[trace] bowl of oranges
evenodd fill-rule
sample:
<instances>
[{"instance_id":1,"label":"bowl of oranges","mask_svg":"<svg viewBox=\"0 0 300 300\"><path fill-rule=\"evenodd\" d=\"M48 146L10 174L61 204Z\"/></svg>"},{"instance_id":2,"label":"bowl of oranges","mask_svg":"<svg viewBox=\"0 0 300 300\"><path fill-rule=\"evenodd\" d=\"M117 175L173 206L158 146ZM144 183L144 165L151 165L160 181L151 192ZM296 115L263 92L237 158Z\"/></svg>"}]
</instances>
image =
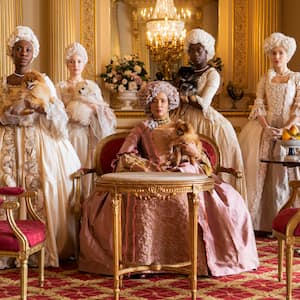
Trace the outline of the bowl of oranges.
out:
<instances>
[{"instance_id":1,"label":"bowl of oranges","mask_svg":"<svg viewBox=\"0 0 300 300\"><path fill-rule=\"evenodd\" d=\"M284 129L282 135L282 143L284 146L291 147L300 147L300 133L298 128L296 125L292 125L289 129Z\"/></svg>"},{"instance_id":2,"label":"bowl of oranges","mask_svg":"<svg viewBox=\"0 0 300 300\"><path fill-rule=\"evenodd\" d=\"M296 125L292 125L289 129L284 129L282 135L282 145L286 147L287 147L287 155L285 156L285 160L294 161L298 161L299 157L297 149L300 148L300 133L298 128Z\"/></svg>"}]
</instances>

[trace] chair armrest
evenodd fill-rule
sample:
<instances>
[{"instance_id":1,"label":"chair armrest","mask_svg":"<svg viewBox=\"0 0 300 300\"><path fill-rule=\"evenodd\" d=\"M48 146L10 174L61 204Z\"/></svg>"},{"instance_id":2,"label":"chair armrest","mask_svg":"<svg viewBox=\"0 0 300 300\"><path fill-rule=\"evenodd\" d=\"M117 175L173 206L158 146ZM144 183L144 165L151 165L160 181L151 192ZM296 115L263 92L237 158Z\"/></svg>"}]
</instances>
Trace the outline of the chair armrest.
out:
<instances>
[{"instance_id":1,"label":"chair armrest","mask_svg":"<svg viewBox=\"0 0 300 300\"><path fill-rule=\"evenodd\" d=\"M13 210L18 209L20 205L18 201L14 200L6 200L8 201L4 201L0 204L0 208L2 209L9 210Z\"/></svg>"},{"instance_id":2,"label":"chair armrest","mask_svg":"<svg viewBox=\"0 0 300 300\"><path fill-rule=\"evenodd\" d=\"M21 248L24 250L29 248L29 244L27 239L20 228L18 226L14 218L14 214L13 211L19 208L20 204L18 200L5 200L7 201L0 199L2 200L0 203L0 208L4 209L6 214L7 222L9 226L18 240L20 241Z\"/></svg>"},{"instance_id":3,"label":"chair armrest","mask_svg":"<svg viewBox=\"0 0 300 300\"><path fill-rule=\"evenodd\" d=\"M29 214L32 218L34 220L42 222L44 225L45 223L45 221L39 216L37 214L33 207L32 203L32 199L37 199L38 195L36 191L26 191L21 195L25 200L27 208Z\"/></svg>"},{"instance_id":4,"label":"chair armrest","mask_svg":"<svg viewBox=\"0 0 300 300\"><path fill-rule=\"evenodd\" d=\"M80 178L83 176L84 176L91 173L96 173L96 169L94 168L80 168L80 169L73 173L72 176L73 179Z\"/></svg>"},{"instance_id":5,"label":"chair armrest","mask_svg":"<svg viewBox=\"0 0 300 300\"><path fill-rule=\"evenodd\" d=\"M88 174L95 173L96 173L96 169L94 168L81 168L74 173L72 175L75 191L75 201L73 210L76 217L79 220L81 216L81 206L82 182L82 177Z\"/></svg>"},{"instance_id":6,"label":"chair armrest","mask_svg":"<svg viewBox=\"0 0 300 300\"><path fill-rule=\"evenodd\" d=\"M218 167L218 169L216 171L217 174L221 172L226 173L228 173L232 175L237 178L242 178L242 172L239 171L234 169L234 168Z\"/></svg>"}]
</instances>

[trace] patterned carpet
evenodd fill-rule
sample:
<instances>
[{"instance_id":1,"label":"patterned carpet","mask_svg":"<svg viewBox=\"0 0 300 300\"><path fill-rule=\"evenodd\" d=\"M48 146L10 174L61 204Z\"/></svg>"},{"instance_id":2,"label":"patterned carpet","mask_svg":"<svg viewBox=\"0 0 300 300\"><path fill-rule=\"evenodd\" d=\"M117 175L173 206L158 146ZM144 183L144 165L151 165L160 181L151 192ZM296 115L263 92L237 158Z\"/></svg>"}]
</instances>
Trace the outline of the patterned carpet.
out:
<instances>
[{"instance_id":1,"label":"patterned carpet","mask_svg":"<svg viewBox=\"0 0 300 300\"><path fill-rule=\"evenodd\" d=\"M260 267L255 271L232 276L217 278L207 278L199 277L198 282L198 295L197 299L211 300L216 299L228 300L245 299L285 299L285 285L284 281L280 283L277 280L277 244L275 240L257 238L257 244L260 260ZM113 281L111 277L107 277L78 272L74 263L65 263L59 269L49 268L46 269L45 287L39 289L37 279L37 269L29 269L29 276L28 299L33 300L40 300L57 299L61 300L78 299L113 299L112 294ZM189 283L186 277L178 275L157 275L146 279L124 279L124 285L121 291L121 299L128 299L133 300L137 299L144 300L150 299L154 300L159 299L190 299ZM19 273L17 269L0 270L0 299L19 299ZM295 256L294 264L293 287L293 299L300 299L300 281L300 257Z\"/></svg>"}]
</instances>

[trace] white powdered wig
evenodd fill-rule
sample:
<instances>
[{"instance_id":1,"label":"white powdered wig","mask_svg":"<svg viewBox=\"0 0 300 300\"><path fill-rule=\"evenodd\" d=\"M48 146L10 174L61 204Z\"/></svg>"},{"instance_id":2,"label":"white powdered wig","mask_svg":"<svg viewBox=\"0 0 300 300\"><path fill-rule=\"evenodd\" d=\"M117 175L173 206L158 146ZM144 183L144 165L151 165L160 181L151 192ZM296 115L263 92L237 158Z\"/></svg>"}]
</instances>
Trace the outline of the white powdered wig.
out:
<instances>
[{"instance_id":1,"label":"white powdered wig","mask_svg":"<svg viewBox=\"0 0 300 300\"><path fill-rule=\"evenodd\" d=\"M169 111L174 109L178 107L179 105L180 99L179 94L177 90L173 85L166 81L153 81L151 82L150 82L146 85L140 90L139 89L138 96L140 105L144 108L144 110L147 115L151 115L151 111L150 106L155 97L161 92L165 93L167 97L169 102L169 106L168 107Z\"/></svg>"},{"instance_id":2,"label":"white powdered wig","mask_svg":"<svg viewBox=\"0 0 300 300\"><path fill-rule=\"evenodd\" d=\"M281 47L285 49L287 56L287 62L291 59L294 54L296 50L296 42L294 38L290 37L278 32L274 32L276 33L272 33L269 37L265 39L264 44L264 49L265 53L269 55L274 47Z\"/></svg>"},{"instance_id":3,"label":"white powdered wig","mask_svg":"<svg viewBox=\"0 0 300 300\"><path fill-rule=\"evenodd\" d=\"M65 58L66 63L75 55L79 55L81 58L83 63L86 64L88 61L88 57L86 49L79 43L77 42L73 42L73 43L69 45L66 49L66 53Z\"/></svg>"},{"instance_id":4,"label":"white powdered wig","mask_svg":"<svg viewBox=\"0 0 300 300\"><path fill-rule=\"evenodd\" d=\"M7 43L7 55L12 57L12 50L16 42L23 40L27 41L31 43L33 47L33 59L34 59L38 56L39 52L39 46L40 48L39 42L36 36L30 27L24 26L17 26L13 33L10 36Z\"/></svg>"},{"instance_id":5,"label":"white powdered wig","mask_svg":"<svg viewBox=\"0 0 300 300\"><path fill-rule=\"evenodd\" d=\"M187 35L185 42L185 51L188 51L190 44L196 44L201 43L207 52L207 60L209 60L213 58L215 54L215 40L213 36L207 32L201 29L197 28L198 29L192 29Z\"/></svg>"}]
</instances>

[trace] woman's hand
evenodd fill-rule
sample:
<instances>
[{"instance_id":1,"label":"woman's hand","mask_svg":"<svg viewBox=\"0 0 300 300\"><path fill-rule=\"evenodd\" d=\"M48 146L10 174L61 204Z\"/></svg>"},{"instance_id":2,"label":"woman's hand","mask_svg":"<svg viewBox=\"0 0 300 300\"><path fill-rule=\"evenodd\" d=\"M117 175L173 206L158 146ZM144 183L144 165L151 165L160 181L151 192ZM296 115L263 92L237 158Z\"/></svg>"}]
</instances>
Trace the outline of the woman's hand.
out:
<instances>
[{"instance_id":1,"label":"woman's hand","mask_svg":"<svg viewBox=\"0 0 300 300\"><path fill-rule=\"evenodd\" d=\"M267 126L266 125L265 130L267 133L267 134L276 138L281 137L282 135L283 129L281 128L277 128L269 126Z\"/></svg>"}]
</instances>

